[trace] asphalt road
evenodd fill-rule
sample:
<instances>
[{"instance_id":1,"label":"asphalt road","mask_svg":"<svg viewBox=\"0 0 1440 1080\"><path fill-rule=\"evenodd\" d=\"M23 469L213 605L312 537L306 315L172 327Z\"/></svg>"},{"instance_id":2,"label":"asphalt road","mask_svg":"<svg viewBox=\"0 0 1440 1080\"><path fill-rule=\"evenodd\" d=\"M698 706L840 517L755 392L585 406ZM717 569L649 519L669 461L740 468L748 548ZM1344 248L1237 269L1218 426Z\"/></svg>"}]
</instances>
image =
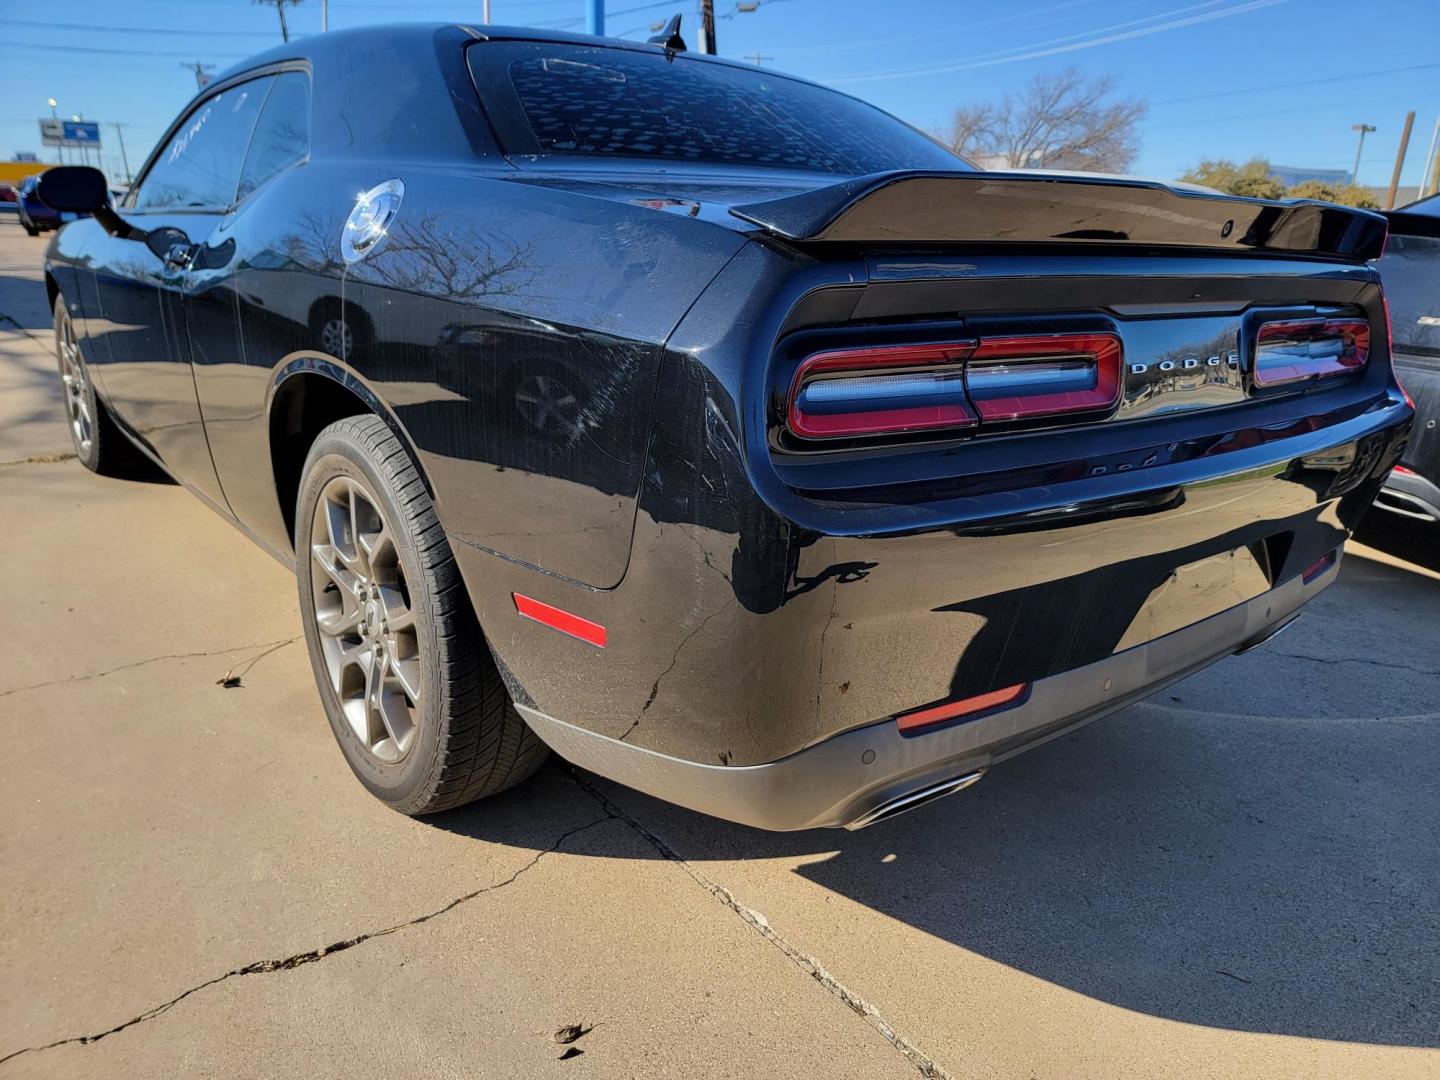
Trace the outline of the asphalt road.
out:
<instances>
[{"instance_id":1,"label":"asphalt road","mask_svg":"<svg viewBox=\"0 0 1440 1080\"><path fill-rule=\"evenodd\" d=\"M1349 550L1340 579L1291 631L1248 656L1229 659L1144 703L1002 766L969 792L861 833L765 834L680 811L554 763L520 791L422 823L397 816L370 798L347 772L316 701L288 573L184 491L168 484L99 480L69 459L39 267L44 245L0 217L0 735L8 751L0 852L0 1077L413 1077L1411 1076L1440 1075L1440 535L1378 519ZM552 1033L569 1024L594 1025L564 1061Z\"/></svg>"}]
</instances>

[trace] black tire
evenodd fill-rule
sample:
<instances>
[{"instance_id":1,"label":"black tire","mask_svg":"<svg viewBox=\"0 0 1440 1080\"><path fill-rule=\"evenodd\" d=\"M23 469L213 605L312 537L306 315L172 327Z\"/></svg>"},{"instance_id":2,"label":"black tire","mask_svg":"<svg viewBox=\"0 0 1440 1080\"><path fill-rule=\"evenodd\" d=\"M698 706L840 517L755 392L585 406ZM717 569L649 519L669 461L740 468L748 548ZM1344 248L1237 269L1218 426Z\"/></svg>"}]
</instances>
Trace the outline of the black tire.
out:
<instances>
[{"instance_id":1,"label":"black tire","mask_svg":"<svg viewBox=\"0 0 1440 1080\"><path fill-rule=\"evenodd\" d=\"M38 227L31 223L28 218L22 215L20 223L28 235L32 237L38 236L40 231Z\"/></svg>"},{"instance_id":2,"label":"black tire","mask_svg":"<svg viewBox=\"0 0 1440 1080\"><path fill-rule=\"evenodd\" d=\"M370 413L337 421L320 432L308 454L297 499L296 528L297 573L302 621L316 682L336 740L353 772L376 797L401 813L417 815L445 810L500 792L526 779L540 767L549 752L514 708L478 624L454 558L427 491L408 452L381 418ZM419 700L405 703L414 727L407 749L397 762L383 761L359 735L341 704L317 620L316 575L323 595L340 595L331 575L320 567L312 543L317 504L338 477L358 481L383 519L403 581L418 657ZM330 635L327 642L331 648L340 638Z\"/></svg>"},{"instance_id":3,"label":"black tire","mask_svg":"<svg viewBox=\"0 0 1440 1080\"><path fill-rule=\"evenodd\" d=\"M53 312L55 351L62 384L62 391L66 396L67 424L77 459L87 469L101 475L122 478L141 476L146 472L148 463L118 428L104 403L97 395L89 370L77 345L74 349L71 372L78 371L81 377L77 396L89 418L87 442L77 428L70 398L74 379L67 380L65 333L69 326L72 342L78 342L64 297L57 294Z\"/></svg>"}]
</instances>

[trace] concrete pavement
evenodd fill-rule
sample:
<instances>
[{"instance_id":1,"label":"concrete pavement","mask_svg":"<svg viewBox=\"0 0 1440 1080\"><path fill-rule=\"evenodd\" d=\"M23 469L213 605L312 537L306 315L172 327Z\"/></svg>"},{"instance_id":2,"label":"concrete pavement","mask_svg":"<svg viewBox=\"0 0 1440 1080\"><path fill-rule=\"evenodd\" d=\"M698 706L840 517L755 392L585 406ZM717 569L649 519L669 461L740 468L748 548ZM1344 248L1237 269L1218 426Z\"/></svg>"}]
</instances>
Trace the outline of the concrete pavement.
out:
<instances>
[{"instance_id":1,"label":"concrete pavement","mask_svg":"<svg viewBox=\"0 0 1440 1080\"><path fill-rule=\"evenodd\" d=\"M161 1076L1035 1076L1436 1075L1440 1059L1440 536L1374 516L1332 587L1284 637L1191 678L1151 700L1000 767L969 792L862 833L765 834L694 815L554 764L516 792L422 823L399 817L370 798L347 771L320 712L297 624L293 577L179 487L99 479L55 455L67 452L38 265L45 244L0 221L0 368L0 514L8 537L0 657L0 735L10 750L6 826L0 834L0 1077ZM593 1024L564 1061L557 1028Z\"/></svg>"}]
</instances>

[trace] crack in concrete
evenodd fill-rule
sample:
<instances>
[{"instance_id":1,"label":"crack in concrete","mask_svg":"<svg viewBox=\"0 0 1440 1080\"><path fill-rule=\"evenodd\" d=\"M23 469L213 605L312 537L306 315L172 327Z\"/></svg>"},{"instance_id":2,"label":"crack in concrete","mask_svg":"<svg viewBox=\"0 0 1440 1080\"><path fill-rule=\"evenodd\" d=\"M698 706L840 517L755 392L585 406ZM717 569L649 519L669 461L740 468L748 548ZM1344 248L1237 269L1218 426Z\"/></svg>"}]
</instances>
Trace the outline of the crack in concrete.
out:
<instances>
[{"instance_id":1,"label":"crack in concrete","mask_svg":"<svg viewBox=\"0 0 1440 1080\"><path fill-rule=\"evenodd\" d=\"M1440 675L1440 670L1419 667L1408 664L1388 662L1365 658L1353 657L1332 658L1284 652L1272 648L1265 651L1271 654L1288 658L1318 663L1331 664L1348 663L1361 664L1384 668L1402 670L1425 675Z\"/></svg>"},{"instance_id":2,"label":"crack in concrete","mask_svg":"<svg viewBox=\"0 0 1440 1080\"><path fill-rule=\"evenodd\" d=\"M25 458L0 462L0 468L44 464L52 464L70 460L76 457L75 452L58 452L50 454L37 455Z\"/></svg>"},{"instance_id":3,"label":"crack in concrete","mask_svg":"<svg viewBox=\"0 0 1440 1080\"><path fill-rule=\"evenodd\" d=\"M22 324L16 319L8 314L0 313L0 323L8 323L35 342L43 346L47 344L44 339Z\"/></svg>"},{"instance_id":4,"label":"crack in concrete","mask_svg":"<svg viewBox=\"0 0 1440 1080\"><path fill-rule=\"evenodd\" d=\"M506 878L457 897L438 908L409 920L280 959L260 960L230 970L187 989L174 997L104 1031L60 1039L44 1045L22 1048L0 1056L0 1066L25 1054L37 1053L67 1045L91 1045L107 1037L161 1015L191 996L231 978L289 970L315 962L373 939L386 936L430 921L482 895L507 887L535 866L547 855L556 853L564 842L575 835L611 820L615 816L607 812L605 816L563 832L550 846L540 851Z\"/></svg>"},{"instance_id":5,"label":"crack in concrete","mask_svg":"<svg viewBox=\"0 0 1440 1080\"><path fill-rule=\"evenodd\" d=\"M610 816L627 824L665 859L672 862L821 986L864 1020L913 1065L925 1080L953 1080L952 1075L918 1047L898 1033L874 1005L834 977L816 957L800 949L774 929L762 913L739 902L731 892L702 873L658 836L616 804L572 766L569 775L579 787L593 798Z\"/></svg>"},{"instance_id":6,"label":"crack in concrete","mask_svg":"<svg viewBox=\"0 0 1440 1080\"><path fill-rule=\"evenodd\" d=\"M68 683L102 678L119 672L166 660L215 656L254 649L264 649L262 653L251 661L244 669L246 671L266 655L300 639L302 634L287 639L205 651L165 654L123 664L94 673L73 675L62 678L12 688L0 691L0 698L27 691L41 689Z\"/></svg>"}]
</instances>

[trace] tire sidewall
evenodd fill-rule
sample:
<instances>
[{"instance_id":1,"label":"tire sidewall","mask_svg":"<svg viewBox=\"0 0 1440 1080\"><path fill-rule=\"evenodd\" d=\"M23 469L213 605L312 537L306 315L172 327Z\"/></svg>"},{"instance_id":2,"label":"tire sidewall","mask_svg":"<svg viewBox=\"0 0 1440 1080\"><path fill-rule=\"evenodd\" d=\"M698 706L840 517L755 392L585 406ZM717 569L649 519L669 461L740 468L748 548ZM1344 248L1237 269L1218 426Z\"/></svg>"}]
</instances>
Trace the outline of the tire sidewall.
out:
<instances>
[{"instance_id":1,"label":"tire sidewall","mask_svg":"<svg viewBox=\"0 0 1440 1080\"><path fill-rule=\"evenodd\" d=\"M349 766L366 788L388 805L404 805L429 782L438 762L443 708L436 620L426 576L414 540L411 516L398 505L389 475L354 437L345 432L325 432L312 445L298 494L296 513L296 564L302 624L318 690L331 728ZM403 761L389 765L376 759L355 735L330 681L315 617L312 587L315 564L310 555L310 535L315 507L326 484L339 475L359 480L377 500L396 543L399 560L410 588L410 602L415 615L421 659L421 697L416 718L418 729L414 743Z\"/></svg>"}]
</instances>

